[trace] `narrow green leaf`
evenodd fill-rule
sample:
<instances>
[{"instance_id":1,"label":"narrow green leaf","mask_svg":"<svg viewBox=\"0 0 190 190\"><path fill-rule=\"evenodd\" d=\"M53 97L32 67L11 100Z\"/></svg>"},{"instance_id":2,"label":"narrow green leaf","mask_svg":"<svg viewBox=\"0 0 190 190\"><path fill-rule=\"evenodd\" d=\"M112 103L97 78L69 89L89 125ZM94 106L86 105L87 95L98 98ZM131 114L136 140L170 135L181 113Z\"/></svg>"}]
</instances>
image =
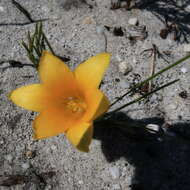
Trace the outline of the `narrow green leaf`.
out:
<instances>
[{"instance_id":1,"label":"narrow green leaf","mask_svg":"<svg viewBox=\"0 0 190 190\"><path fill-rule=\"evenodd\" d=\"M159 71L153 75L149 77L143 81L137 84L124 94L112 103L110 106L111 107L117 103L117 102L121 100L127 95L134 91L136 89L142 86L152 80L156 77L165 72L181 63L190 58L190 55L188 55L180 59L174 63L170 65Z\"/></svg>"},{"instance_id":2,"label":"narrow green leaf","mask_svg":"<svg viewBox=\"0 0 190 190\"><path fill-rule=\"evenodd\" d=\"M48 47L54 56L55 55L56 55L48 40L44 33L43 32L44 39Z\"/></svg>"},{"instance_id":3,"label":"narrow green leaf","mask_svg":"<svg viewBox=\"0 0 190 190\"><path fill-rule=\"evenodd\" d=\"M21 42L21 43L24 48L26 49L27 53L29 53L30 52L28 47L24 41Z\"/></svg>"},{"instance_id":4,"label":"narrow green leaf","mask_svg":"<svg viewBox=\"0 0 190 190\"><path fill-rule=\"evenodd\" d=\"M31 54L33 50L33 42L30 35L30 33L29 31L27 35L29 44L29 50Z\"/></svg>"},{"instance_id":5,"label":"narrow green leaf","mask_svg":"<svg viewBox=\"0 0 190 190\"><path fill-rule=\"evenodd\" d=\"M161 86L150 92L145 94L145 95L142 96L134 100L129 102L130 103L125 104L122 106L118 108L117 108L114 110L108 113L108 114L112 114L130 105L138 102L149 96L154 93L160 90L173 84L177 82L178 81L180 80L178 79L177 79L173 81Z\"/></svg>"},{"instance_id":6,"label":"narrow green leaf","mask_svg":"<svg viewBox=\"0 0 190 190\"><path fill-rule=\"evenodd\" d=\"M41 57L41 53L38 48L36 48L35 46L33 47L38 57Z\"/></svg>"}]
</instances>

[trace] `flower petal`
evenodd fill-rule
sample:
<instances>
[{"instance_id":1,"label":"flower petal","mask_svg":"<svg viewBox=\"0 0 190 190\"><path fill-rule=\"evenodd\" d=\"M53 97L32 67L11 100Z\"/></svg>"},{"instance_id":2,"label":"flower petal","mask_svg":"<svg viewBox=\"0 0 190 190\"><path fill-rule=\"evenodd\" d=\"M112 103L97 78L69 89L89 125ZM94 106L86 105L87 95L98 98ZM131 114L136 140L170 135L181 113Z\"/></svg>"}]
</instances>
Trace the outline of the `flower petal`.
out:
<instances>
[{"instance_id":1,"label":"flower petal","mask_svg":"<svg viewBox=\"0 0 190 190\"><path fill-rule=\"evenodd\" d=\"M55 82L59 77L63 78L61 77L67 78L72 77L72 73L67 65L61 60L49 52L48 51L44 51L40 59L39 68L40 79L41 79L43 83L47 83L51 82L51 83Z\"/></svg>"},{"instance_id":2,"label":"flower petal","mask_svg":"<svg viewBox=\"0 0 190 190\"><path fill-rule=\"evenodd\" d=\"M34 138L36 139L40 139L58 135L58 134L63 133L71 126L72 126L75 124L70 117L66 116L63 111L60 111L62 110L51 108L53 109L46 110L40 113L35 120L33 124L34 132Z\"/></svg>"},{"instance_id":3,"label":"flower petal","mask_svg":"<svg viewBox=\"0 0 190 190\"><path fill-rule=\"evenodd\" d=\"M50 91L56 95L56 96L64 94L65 96L74 95L77 93L78 93L76 80L73 73L65 63L61 60L52 54L46 51L44 51L41 58L40 59L39 70L40 78L42 82L45 86L48 86L49 90Z\"/></svg>"},{"instance_id":4,"label":"flower petal","mask_svg":"<svg viewBox=\"0 0 190 190\"><path fill-rule=\"evenodd\" d=\"M29 110L35 111L39 111L42 110L44 104L43 91L42 85L38 84L31 84L33 85L29 85L21 87L13 91L9 94L9 98L16 104L19 106Z\"/></svg>"},{"instance_id":5,"label":"flower petal","mask_svg":"<svg viewBox=\"0 0 190 190\"><path fill-rule=\"evenodd\" d=\"M68 138L73 145L79 150L85 152L89 152L89 146L91 142L93 134L93 128L92 123L78 123L78 124L69 129L66 133L67 138Z\"/></svg>"},{"instance_id":6,"label":"flower petal","mask_svg":"<svg viewBox=\"0 0 190 190\"><path fill-rule=\"evenodd\" d=\"M108 53L102 53L88 59L88 60L81 64L75 69L74 73L77 80L80 84L86 87L91 86L91 87L98 88L105 72L105 71L109 64L110 60L110 54Z\"/></svg>"},{"instance_id":7,"label":"flower petal","mask_svg":"<svg viewBox=\"0 0 190 190\"><path fill-rule=\"evenodd\" d=\"M87 106L87 110L85 114L82 119L84 121L91 121L95 119L104 113L109 109L109 103L110 105L108 98L98 89L92 89L85 92L86 93L85 95Z\"/></svg>"}]
</instances>

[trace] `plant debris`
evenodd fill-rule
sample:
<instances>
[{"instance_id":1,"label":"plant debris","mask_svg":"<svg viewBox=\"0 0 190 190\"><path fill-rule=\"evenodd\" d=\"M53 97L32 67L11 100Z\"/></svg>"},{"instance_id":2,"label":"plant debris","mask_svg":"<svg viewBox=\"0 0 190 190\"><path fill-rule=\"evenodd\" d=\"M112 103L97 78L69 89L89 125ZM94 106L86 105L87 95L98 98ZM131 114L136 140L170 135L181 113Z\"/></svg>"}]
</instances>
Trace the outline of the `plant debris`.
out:
<instances>
[{"instance_id":1,"label":"plant debris","mask_svg":"<svg viewBox=\"0 0 190 190\"><path fill-rule=\"evenodd\" d=\"M114 27L113 32L114 35L117 36L124 36L124 33L121 27Z\"/></svg>"},{"instance_id":2,"label":"plant debris","mask_svg":"<svg viewBox=\"0 0 190 190\"><path fill-rule=\"evenodd\" d=\"M188 94L186 90L185 90L181 92L180 91L179 95L181 98L186 99L188 96Z\"/></svg>"},{"instance_id":3,"label":"plant debris","mask_svg":"<svg viewBox=\"0 0 190 190\"><path fill-rule=\"evenodd\" d=\"M5 176L0 175L0 186L4 186L8 187L16 185L18 185L31 182L37 184L41 182L42 183L46 184L46 179L49 178L53 178L51 177L55 176L55 172L51 171L47 172L45 172L38 174L36 172L32 172L32 174L30 175L3 175Z\"/></svg>"}]
</instances>

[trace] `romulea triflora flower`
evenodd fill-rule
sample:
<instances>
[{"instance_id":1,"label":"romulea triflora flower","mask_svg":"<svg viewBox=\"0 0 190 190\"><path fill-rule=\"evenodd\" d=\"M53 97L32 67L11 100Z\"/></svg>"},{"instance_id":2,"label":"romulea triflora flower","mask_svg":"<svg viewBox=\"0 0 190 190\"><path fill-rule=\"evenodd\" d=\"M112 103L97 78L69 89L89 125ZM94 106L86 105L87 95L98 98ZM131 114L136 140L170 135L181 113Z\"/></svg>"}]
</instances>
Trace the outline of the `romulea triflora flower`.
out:
<instances>
[{"instance_id":1,"label":"romulea triflora flower","mask_svg":"<svg viewBox=\"0 0 190 190\"><path fill-rule=\"evenodd\" d=\"M41 57L38 69L41 83L39 84L33 84L21 87L13 91L9 94L9 98L17 105L26 109L39 112L39 114L33 122L34 136L35 139L40 139L49 137L64 133L74 146L81 151L88 152L90 143L91 143L93 132L93 121L108 110L109 106L109 102L106 96L99 90L99 86L107 67L108 67L110 60L110 54L106 53L101 53L88 59L87 61L78 65L74 71L71 71L64 62L49 52L44 51Z\"/></svg>"}]
</instances>

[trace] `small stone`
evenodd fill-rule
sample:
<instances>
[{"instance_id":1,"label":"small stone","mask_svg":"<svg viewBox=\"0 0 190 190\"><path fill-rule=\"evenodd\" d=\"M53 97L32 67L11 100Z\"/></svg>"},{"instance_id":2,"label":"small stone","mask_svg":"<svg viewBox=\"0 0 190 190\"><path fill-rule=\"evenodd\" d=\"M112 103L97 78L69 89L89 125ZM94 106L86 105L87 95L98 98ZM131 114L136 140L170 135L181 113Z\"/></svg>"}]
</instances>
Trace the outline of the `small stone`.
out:
<instances>
[{"instance_id":1,"label":"small stone","mask_svg":"<svg viewBox=\"0 0 190 190\"><path fill-rule=\"evenodd\" d=\"M91 7L96 6L96 1L92 0L85 0L86 3Z\"/></svg>"},{"instance_id":2,"label":"small stone","mask_svg":"<svg viewBox=\"0 0 190 190\"><path fill-rule=\"evenodd\" d=\"M115 184L112 186L112 190L120 190L121 188L120 184Z\"/></svg>"},{"instance_id":3,"label":"small stone","mask_svg":"<svg viewBox=\"0 0 190 190\"><path fill-rule=\"evenodd\" d=\"M176 0L176 5L180 7L183 6L183 1L182 0L178 0L177 2Z\"/></svg>"},{"instance_id":4,"label":"small stone","mask_svg":"<svg viewBox=\"0 0 190 190\"><path fill-rule=\"evenodd\" d=\"M4 7L0 6L0 12L4 12Z\"/></svg>"},{"instance_id":5,"label":"small stone","mask_svg":"<svg viewBox=\"0 0 190 190\"><path fill-rule=\"evenodd\" d=\"M119 168L116 167L116 166L112 166L114 167L109 168L110 173L113 179L118 179L120 176L120 172Z\"/></svg>"},{"instance_id":6,"label":"small stone","mask_svg":"<svg viewBox=\"0 0 190 190\"><path fill-rule=\"evenodd\" d=\"M27 170L29 167L30 169L30 167L29 163L24 163L20 166L24 169Z\"/></svg>"},{"instance_id":7,"label":"small stone","mask_svg":"<svg viewBox=\"0 0 190 190\"><path fill-rule=\"evenodd\" d=\"M130 87L130 85L127 81L123 80L121 80L118 84L121 88L125 89Z\"/></svg>"},{"instance_id":8,"label":"small stone","mask_svg":"<svg viewBox=\"0 0 190 190\"><path fill-rule=\"evenodd\" d=\"M134 17L135 18L131 18L128 20L128 24L133 25L137 25L138 23L138 19Z\"/></svg>"},{"instance_id":9,"label":"small stone","mask_svg":"<svg viewBox=\"0 0 190 190\"><path fill-rule=\"evenodd\" d=\"M157 133L160 129L159 125L153 124L149 124L145 127L150 130L148 131L152 133Z\"/></svg>"},{"instance_id":10,"label":"small stone","mask_svg":"<svg viewBox=\"0 0 190 190\"><path fill-rule=\"evenodd\" d=\"M119 64L119 71L125 75L126 75L130 72L132 71L132 66L130 65L125 61L121 62Z\"/></svg>"},{"instance_id":11,"label":"small stone","mask_svg":"<svg viewBox=\"0 0 190 190\"><path fill-rule=\"evenodd\" d=\"M81 181L80 179L78 182L79 185L82 185L83 183L82 179Z\"/></svg>"},{"instance_id":12,"label":"small stone","mask_svg":"<svg viewBox=\"0 0 190 190\"><path fill-rule=\"evenodd\" d=\"M35 152L31 151L27 151L25 154L28 159L34 158L35 156Z\"/></svg>"},{"instance_id":13,"label":"small stone","mask_svg":"<svg viewBox=\"0 0 190 190\"><path fill-rule=\"evenodd\" d=\"M177 109L178 105L176 103L172 103L168 105L168 109L173 110Z\"/></svg>"},{"instance_id":14,"label":"small stone","mask_svg":"<svg viewBox=\"0 0 190 190\"><path fill-rule=\"evenodd\" d=\"M184 52L190 52L190 44L185 44L184 47Z\"/></svg>"},{"instance_id":15,"label":"small stone","mask_svg":"<svg viewBox=\"0 0 190 190\"><path fill-rule=\"evenodd\" d=\"M127 167L123 167L121 175L122 177L126 176L127 172Z\"/></svg>"},{"instance_id":16,"label":"small stone","mask_svg":"<svg viewBox=\"0 0 190 190\"><path fill-rule=\"evenodd\" d=\"M187 73L187 68L183 67L180 69L182 73Z\"/></svg>"},{"instance_id":17,"label":"small stone","mask_svg":"<svg viewBox=\"0 0 190 190\"><path fill-rule=\"evenodd\" d=\"M136 64L137 62L136 58L134 56L133 61L133 63Z\"/></svg>"},{"instance_id":18,"label":"small stone","mask_svg":"<svg viewBox=\"0 0 190 190\"><path fill-rule=\"evenodd\" d=\"M188 11L190 10L190 5L187 5L185 9Z\"/></svg>"},{"instance_id":19,"label":"small stone","mask_svg":"<svg viewBox=\"0 0 190 190\"><path fill-rule=\"evenodd\" d=\"M45 190L51 190L52 188L52 186L50 185L46 185Z\"/></svg>"},{"instance_id":20,"label":"small stone","mask_svg":"<svg viewBox=\"0 0 190 190\"><path fill-rule=\"evenodd\" d=\"M154 93L151 97L151 102L153 102L153 103L157 101L158 100L158 96L155 94Z\"/></svg>"},{"instance_id":21,"label":"small stone","mask_svg":"<svg viewBox=\"0 0 190 190\"><path fill-rule=\"evenodd\" d=\"M159 137L157 139L159 142L163 142L163 139Z\"/></svg>"},{"instance_id":22,"label":"small stone","mask_svg":"<svg viewBox=\"0 0 190 190\"><path fill-rule=\"evenodd\" d=\"M9 154L5 156L5 159L10 162L12 162L13 158L14 157L10 154Z\"/></svg>"},{"instance_id":23,"label":"small stone","mask_svg":"<svg viewBox=\"0 0 190 190\"><path fill-rule=\"evenodd\" d=\"M87 17L81 22L84 24L91 24L95 21L90 17Z\"/></svg>"},{"instance_id":24,"label":"small stone","mask_svg":"<svg viewBox=\"0 0 190 190\"><path fill-rule=\"evenodd\" d=\"M57 149L56 145L52 145L51 148L52 150L56 150Z\"/></svg>"}]
</instances>

